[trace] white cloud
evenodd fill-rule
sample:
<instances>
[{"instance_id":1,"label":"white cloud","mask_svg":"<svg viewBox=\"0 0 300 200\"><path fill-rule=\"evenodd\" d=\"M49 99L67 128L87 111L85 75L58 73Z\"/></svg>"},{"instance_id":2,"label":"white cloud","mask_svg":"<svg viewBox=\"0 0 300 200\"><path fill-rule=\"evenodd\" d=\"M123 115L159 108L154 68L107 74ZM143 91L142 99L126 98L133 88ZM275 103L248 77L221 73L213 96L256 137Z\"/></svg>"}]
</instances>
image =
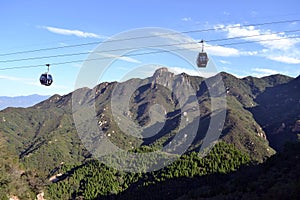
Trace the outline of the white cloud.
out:
<instances>
[{"instance_id":1,"label":"white cloud","mask_svg":"<svg viewBox=\"0 0 300 200\"><path fill-rule=\"evenodd\" d=\"M193 76L197 76L201 75L199 73L199 71L193 69L189 69L181 67L168 67L168 69L169 71L174 73L175 74L185 73L190 75Z\"/></svg>"},{"instance_id":2,"label":"white cloud","mask_svg":"<svg viewBox=\"0 0 300 200\"><path fill-rule=\"evenodd\" d=\"M251 11L250 14L252 17L256 17L258 14L258 12L256 11Z\"/></svg>"},{"instance_id":3,"label":"white cloud","mask_svg":"<svg viewBox=\"0 0 300 200\"><path fill-rule=\"evenodd\" d=\"M107 37L103 36L93 33L80 31L81 30L75 30L60 28L48 26L45 26L41 27L53 33L64 35L71 35L79 37L88 38L105 38Z\"/></svg>"},{"instance_id":4,"label":"white cloud","mask_svg":"<svg viewBox=\"0 0 300 200\"><path fill-rule=\"evenodd\" d=\"M153 35L163 39L167 39L169 43L170 42L173 42L169 44L175 44L177 43L181 45L179 46L188 45L193 45L195 48L195 44L199 47L200 47L194 39L187 37L175 32L152 32ZM159 41L161 40L157 40L157 42ZM156 42L155 40L154 42Z\"/></svg>"},{"instance_id":5,"label":"white cloud","mask_svg":"<svg viewBox=\"0 0 300 200\"><path fill-rule=\"evenodd\" d=\"M291 64L300 64L300 59L287 56L276 56L272 55L268 57L271 61L272 60L284 63Z\"/></svg>"},{"instance_id":6,"label":"white cloud","mask_svg":"<svg viewBox=\"0 0 300 200\"><path fill-rule=\"evenodd\" d=\"M156 35L162 38L164 38L174 42L174 45L175 49L185 49L191 51L197 52L197 53L201 51L201 45L195 40L191 38L183 37L181 35L173 34L163 34L156 32L158 33L153 33ZM214 45L206 43L205 46L205 51L210 55L214 56L229 57L245 55L247 56L251 55L255 55L259 52L255 51L241 51L235 48L222 46L216 45Z\"/></svg>"},{"instance_id":7,"label":"white cloud","mask_svg":"<svg viewBox=\"0 0 300 200\"><path fill-rule=\"evenodd\" d=\"M264 49L259 52L260 55L270 60L279 62L289 64L300 64L300 52L298 48L297 47L287 50L276 50Z\"/></svg>"},{"instance_id":8,"label":"white cloud","mask_svg":"<svg viewBox=\"0 0 300 200\"><path fill-rule=\"evenodd\" d=\"M257 55L260 53L257 51L242 51L240 54L244 56L252 56Z\"/></svg>"},{"instance_id":9,"label":"white cloud","mask_svg":"<svg viewBox=\"0 0 300 200\"><path fill-rule=\"evenodd\" d=\"M138 63L138 64L142 63L142 62L136 59L130 58L132 57L122 56L116 55L105 53L97 53L98 55L108 58L114 58L128 62L133 63Z\"/></svg>"},{"instance_id":10,"label":"white cloud","mask_svg":"<svg viewBox=\"0 0 300 200\"><path fill-rule=\"evenodd\" d=\"M10 76L0 75L0 79L7 80L5 81L21 82L22 84L41 87L45 88L44 87L46 86L41 85L38 79L39 77L37 79L27 78L23 78L12 76ZM71 88L64 86L66 85L57 85L55 81L51 86L51 89L69 89Z\"/></svg>"},{"instance_id":11,"label":"white cloud","mask_svg":"<svg viewBox=\"0 0 300 200\"><path fill-rule=\"evenodd\" d=\"M291 27L299 25L298 24L298 22L294 22L290 23L290 25Z\"/></svg>"},{"instance_id":12,"label":"white cloud","mask_svg":"<svg viewBox=\"0 0 300 200\"><path fill-rule=\"evenodd\" d=\"M273 74L280 73L278 71L270 69L264 68L253 68L252 71L261 72L267 74Z\"/></svg>"},{"instance_id":13,"label":"white cloud","mask_svg":"<svg viewBox=\"0 0 300 200\"><path fill-rule=\"evenodd\" d=\"M272 33L272 31L268 30L262 30L258 29L253 26L244 26L244 27L239 24L234 24L236 25L226 25L228 26L221 25L215 26L216 29L221 28L227 32L227 34L228 38L235 37L243 37L242 39L247 41L256 42L261 45L268 48L273 49L287 49L291 48L295 46L295 44L299 43L300 41L298 38L288 38L288 37L284 32L276 33Z\"/></svg>"},{"instance_id":14,"label":"white cloud","mask_svg":"<svg viewBox=\"0 0 300 200\"><path fill-rule=\"evenodd\" d=\"M139 77L140 78L151 77L157 69L164 67L166 67L170 73L171 72L177 74L185 73L191 76L198 76L208 78L206 77L211 77L217 74L218 72L209 71L203 70L205 71L189 68L180 67L176 66L172 66L156 65L150 64L150 65L139 67L134 70L134 75L123 78L122 82L131 78L135 78Z\"/></svg>"},{"instance_id":15,"label":"white cloud","mask_svg":"<svg viewBox=\"0 0 300 200\"><path fill-rule=\"evenodd\" d=\"M184 36L183 36L180 34L165 33L157 32L153 32L151 33L159 38L153 42L154 44L159 46L162 45L160 49L161 50L165 50L163 49L170 51L175 51L173 52L184 50L190 51L198 53L200 50L201 52L201 47L199 43L195 40L191 38ZM167 46L165 47L167 48L163 48L163 45Z\"/></svg>"},{"instance_id":16,"label":"white cloud","mask_svg":"<svg viewBox=\"0 0 300 200\"><path fill-rule=\"evenodd\" d=\"M173 74L178 74L185 73L192 76L198 76L206 78L214 76L219 73L216 71L217 72L211 71L204 71L206 70L202 71L202 70L191 69L180 67L172 66L174 67L167 67L169 71L175 73Z\"/></svg>"},{"instance_id":17,"label":"white cloud","mask_svg":"<svg viewBox=\"0 0 300 200\"><path fill-rule=\"evenodd\" d=\"M250 75L257 77L262 77L271 75L276 74L280 74L280 72L276 70L265 68L254 68L250 70L254 72Z\"/></svg>"},{"instance_id":18,"label":"white cloud","mask_svg":"<svg viewBox=\"0 0 300 200\"><path fill-rule=\"evenodd\" d=\"M263 31L256 28L252 26L247 27L243 27L239 24L235 25L227 25L229 26L222 25L218 25L214 27L220 30L225 30L229 37L243 37L239 39L248 41L255 42L263 46L261 50L260 49L248 51L240 50L236 48L210 44L205 44L205 51L211 56L229 57L248 56L258 56L266 58L270 60L281 62L289 64L299 64L300 61L299 56L300 54L296 46L300 41L294 38L287 38L284 33L273 34L269 31ZM158 32L156 33L152 33L160 37L174 42L174 49L185 49L191 51L197 52L201 51L201 45L191 38L183 37L181 35L173 34L162 34Z\"/></svg>"},{"instance_id":19,"label":"white cloud","mask_svg":"<svg viewBox=\"0 0 300 200\"><path fill-rule=\"evenodd\" d=\"M262 49L258 49L254 51L240 51L238 55L249 56L254 56L254 55L263 57L271 60L288 64L300 64L300 55L299 50L300 39L295 37L295 35L288 35L284 32L277 32L275 33L270 30L263 30L253 26L243 26L239 24L231 25L221 25L214 26L218 30L226 32L228 38L235 38L249 42L260 45ZM227 53L230 55L235 55L233 54ZM236 50L232 53L237 52Z\"/></svg>"},{"instance_id":20,"label":"white cloud","mask_svg":"<svg viewBox=\"0 0 300 200\"><path fill-rule=\"evenodd\" d=\"M191 21L193 19L190 17L185 17L181 19L183 21L188 22L186 21Z\"/></svg>"},{"instance_id":21,"label":"white cloud","mask_svg":"<svg viewBox=\"0 0 300 200\"><path fill-rule=\"evenodd\" d=\"M234 48L219 46L215 45L211 45L207 44L206 47L206 49L207 53L215 56L221 56L225 57L234 56L239 56L240 54L239 50Z\"/></svg>"},{"instance_id":22,"label":"white cloud","mask_svg":"<svg viewBox=\"0 0 300 200\"><path fill-rule=\"evenodd\" d=\"M256 51L240 51L239 49L235 48L222 46L216 45L206 44L205 49L208 54L215 56L228 57L245 56L251 56L256 55L260 52Z\"/></svg>"},{"instance_id":23,"label":"white cloud","mask_svg":"<svg viewBox=\"0 0 300 200\"><path fill-rule=\"evenodd\" d=\"M219 62L221 62L223 64L231 64L231 62L224 60L219 60Z\"/></svg>"},{"instance_id":24,"label":"white cloud","mask_svg":"<svg viewBox=\"0 0 300 200\"><path fill-rule=\"evenodd\" d=\"M223 11L223 13L225 16L229 16L231 14L229 12L225 11Z\"/></svg>"},{"instance_id":25,"label":"white cloud","mask_svg":"<svg viewBox=\"0 0 300 200\"><path fill-rule=\"evenodd\" d=\"M0 75L0 79L2 79L12 81L24 81L22 82L35 81L33 79L23 78L11 76Z\"/></svg>"},{"instance_id":26,"label":"white cloud","mask_svg":"<svg viewBox=\"0 0 300 200\"><path fill-rule=\"evenodd\" d=\"M81 68L82 67L82 63L71 63L70 66L77 68Z\"/></svg>"}]
</instances>

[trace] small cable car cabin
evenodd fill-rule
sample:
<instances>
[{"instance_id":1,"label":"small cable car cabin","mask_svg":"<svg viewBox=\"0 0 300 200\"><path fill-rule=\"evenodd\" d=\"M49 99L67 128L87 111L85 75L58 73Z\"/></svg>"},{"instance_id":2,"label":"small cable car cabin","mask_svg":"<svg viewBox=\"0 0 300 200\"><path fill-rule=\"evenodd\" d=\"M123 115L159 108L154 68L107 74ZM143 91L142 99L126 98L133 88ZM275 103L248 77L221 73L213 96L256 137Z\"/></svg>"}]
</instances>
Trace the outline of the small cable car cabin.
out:
<instances>
[{"instance_id":1,"label":"small cable car cabin","mask_svg":"<svg viewBox=\"0 0 300 200\"><path fill-rule=\"evenodd\" d=\"M52 84L53 80L52 76L50 74L46 73L45 73L41 75L40 78L40 82L42 85L49 86Z\"/></svg>"},{"instance_id":2,"label":"small cable car cabin","mask_svg":"<svg viewBox=\"0 0 300 200\"><path fill-rule=\"evenodd\" d=\"M49 70L50 64L46 64L47 68L48 66L48 70L47 72L42 74L40 77L40 82L42 85L49 86L53 83L53 79L51 75L49 74Z\"/></svg>"},{"instance_id":3,"label":"small cable car cabin","mask_svg":"<svg viewBox=\"0 0 300 200\"><path fill-rule=\"evenodd\" d=\"M200 68L206 67L209 60L209 59L206 52L204 52L204 41L202 40L199 42L202 43L202 51L198 54L197 61L197 66Z\"/></svg>"}]
</instances>

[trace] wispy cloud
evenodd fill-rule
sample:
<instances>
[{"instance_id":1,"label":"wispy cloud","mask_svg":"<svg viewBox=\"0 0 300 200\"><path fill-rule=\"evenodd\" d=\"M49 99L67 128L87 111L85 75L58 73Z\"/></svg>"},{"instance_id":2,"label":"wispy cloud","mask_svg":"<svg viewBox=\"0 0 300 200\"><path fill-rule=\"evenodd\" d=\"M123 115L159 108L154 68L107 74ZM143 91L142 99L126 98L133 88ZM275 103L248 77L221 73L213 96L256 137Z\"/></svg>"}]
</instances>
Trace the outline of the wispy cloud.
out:
<instances>
[{"instance_id":1,"label":"wispy cloud","mask_svg":"<svg viewBox=\"0 0 300 200\"><path fill-rule=\"evenodd\" d=\"M256 17L258 14L258 12L256 11L251 11L250 14L252 17Z\"/></svg>"},{"instance_id":2,"label":"wispy cloud","mask_svg":"<svg viewBox=\"0 0 300 200\"><path fill-rule=\"evenodd\" d=\"M169 40L174 44L174 48L177 49L185 49L191 51L197 52L201 51L201 45L195 40L191 38L183 37L180 35L173 34L169 34L153 33L161 37ZM205 49L210 55L217 56L229 57L230 56L238 56L242 54L246 54L246 52L241 52L237 49L236 48L226 47L217 45L205 44Z\"/></svg>"},{"instance_id":3,"label":"wispy cloud","mask_svg":"<svg viewBox=\"0 0 300 200\"><path fill-rule=\"evenodd\" d=\"M292 47L296 44L300 42L300 40L296 38L288 38L285 34L284 32L278 33L273 33L269 30L264 31L264 30L257 29L253 26L243 27L239 24L234 24L236 25L230 25L225 27L225 31L227 31L228 38L233 37L244 37L243 40L251 41L256 42L263 46L267 48L274 49L287 49Z\"/></svg>"},{"instance_id":4,"label":"wispy cloud","mask_svg":"<svg viewBox=\"0 0 300 200\"><path fill-rule=\"evenodd\" d=\"M241 54L239 50L234 48L226 47L215 45L211 45L207 44L206 47L206 51L210 54L216 56L221 56L225 57L234 56L239 56Z\"/></svg>"},{"instance_id":5,"label":"wispy cloud","mask_svg":"<svg viewBox=\"0 0 300 200\"><path fill-rule=\"evenodd\" d=\"M181 18L181 20L186 22L191 21L192 21L192 18L190 17L183 17L185 18Z\"/></svg>"},{"instance_id":6,"label":"wispy cloud","mask_svg":"<svg viewBox=\"0 0 300 200\"><path fill-rule=\"evenodd\" d=\"M223 64L231 64L231 62L224 60L219 60L219 62L221 62Z\"/></svg>"},{"instance_id":7,"label":"wispy cloud","mask_svg":"<svg viewBox=\"0 0 300 200\"><path fill-rule=\"evenodd\" d=\"M254 68L250 70L254 73L251 73L252 76L258 77L262 77L271 75L276 74L280 74L280 72L276 70L265 68Z\"/></svg>"},{"instance_id":8,"label":"wispy cloud","mask_svg":"<svg viewBox=\"0 0 300 200\"><path fill-rule=\"evenodd\" d=\"M258 48L255 50L241 50L237 48L224 46L220 45L215 45L207 43L205 46L205 49L208 54L212 56L227 57L250 56L258 56L266 58L275 61L290 64L299 64L300 60L300 52L297 47L297 44L300 43L300 40L293 38L289 38L283 33L271 33L271 31L264 31L257 29L253 26L247 27L243 27L240 25L230 25L226 26L220 25L214 28L220 28L227 33L227 38L236 37L242 37L241 40L251 41L251 42L260 44L262 49ZM158 32L154 34L160 37L168 40L172 45L174 42L174 51L184 49L191 51L197 52L201 51L201 45L195 40L191 38L183 37L181 35L173 34L162 34Z\"/></svg>"},{"instance_id":9,"label":"wispy cloud","mask_svg":"<svg viewBox=\"0 0 300 200\"><path fill-rule=\"evenodd\" d=\"M138 63L138 64L142 63L142 62L136 59L129 57L125 56L121 56L112 54L104 53L97 53L98 55L108 58L114 58L128 62L133 63Z\"/></svg>"},{"instance_id":10,"label":"wispy cloud","mask_svg":"<svg viewBox=\"0 0 300 200\"><path fill-rule=\"evenodd\" d=\"M23 78L12 76L10 76L0 75L0 79L2 79L12 81L21 81L25 82L26 80L26 82L31 81L35 81L33 79Z\"/></svg>"},{"instance_id":11,"label":"wispy cloud","mask_svg":"<svg viewBox=\"0 0 300 200\"><path fill-rule=\"evenodd\" d=\"M256 55L260 52L256 51L242 51L236 48L223 46L217 45L206 44L206 49L207 53L208 53L215 56L228 57L245 56L251 56Z\"/></svg>"},{"instance_id":12,"label":"wispy cloud","mask_svg":"<svg viewBox=\"0 0 300 200\"><path fill-rule=\"evenodd\" d=\"M175 74L185 73L192 76L198 76L206 78L214 76L219 72L217 71L202 71L194 69L187 68L181 67L172 66L168 67L168 69L169 71L174 73Z\"/></svg>"},{"instance_id":13,"label":"wispy cloud","mask_svg":"<svg viewBox=\"0 0 300 200\"><path fill-rule=\"evenodd\" d=\"M272 60L284 63L291 64L300 64L300 59L287 56L279 56L271 55L267 57L271 60Z\"/></svg>"},{"instance_id":14,"label":"wispy cloud","mask_svg":"<svg viewBox=\"0 0 300 200\"><path fill-rule=\"evenodd\" d=\"M71 35L79 37L88 38L96 38L103 39L107 37L100 35L94 33L81 31L79 30L75 30L62 28L47 26L43 26L41 27L53 33L64 35Z\"/></svg>"},{"instance_id":15,"label":"wispy cloud","mask_svg":"<svg viewBox=\"0 0 300 200\"><path fill-rule=\"evenodd\" d=\"M241 40L252 42L261 46L262 49L255 51L244 52L240 52L240 55L248 55L252 56L255 55L264 57L271 60L289 64L299 64L300 60L300 54L299 50L300 39L294 37L297 35L288 35L284 32L277 32L275 33L270 30L263 30L253 26L243 26L239 24L232 25L218 25L214 28L220 29L226 33L228 38L240 37Z\"/></svg>"},{"instance_id":16,"label":"wispy cloud","mask_svg":"<svg viewBox=\"0 0 300 200\"><path fill-rule=\"evenodd\" d=\"M24 84L27 85L41 87L45 88L44 87L46 86L43 86L40 84L38 79L26 78L22 78L14 76L12 76L0 75L0 79L2 79L6 81L21 82L24 86ZM57 82L55 82L51 85L51 89L69 89L70 91L70 88L64 85L59 85L55 83Z\"/></svg>"},{"instance_id":17,"label":"wispy cloud","mask_svg":"<svg viewBox=\"0 0 300 200\"><path fill-rule=\"evenodd\" d=\"M185 73L193 76L199 76L199 74L200 76L199 71L193 69L189 69L181 67L168 67L168 70L174 73L175 74Z\"/></svg>"},{"instance_id":18,"label":"wispy cloud","mask_svg":"<svg viewBox=\"0 0 300 200\"><path fill-rule=\"evenodd\" d=\"M223 13L225 16L229 16L231 14L229 12L225 11L223 11Z\"/></svg>"},{"instance_id":19,"label":"wispy cloud","mask_svg":"<svg viewBox=\"0 0 300 200\"><path fill-rule=\"evenodd\" d=\"M288 26L292 27L296 26L300 23L297 22L293 22Z\"/></svg>"}]
</instances>

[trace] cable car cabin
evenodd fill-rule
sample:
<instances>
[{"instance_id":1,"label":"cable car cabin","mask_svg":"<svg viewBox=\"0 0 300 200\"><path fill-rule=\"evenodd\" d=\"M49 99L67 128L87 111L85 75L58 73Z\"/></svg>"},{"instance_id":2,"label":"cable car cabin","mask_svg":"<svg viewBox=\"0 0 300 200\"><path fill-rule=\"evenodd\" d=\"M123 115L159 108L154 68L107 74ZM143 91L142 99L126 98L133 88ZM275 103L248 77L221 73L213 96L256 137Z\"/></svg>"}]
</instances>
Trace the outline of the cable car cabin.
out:
<instances>
[{"instance_id":1,"label":"cable car cabin","mask_svg":"<svg viewBox=\"0 0 300 200\"><path fill-rule=\"evenodd\" d=\"M42 85L49 86L52 84L53 80L52 76L50 74L46 73L45 73L41 75L40 78L40 82Z\"/></svg>"},{"instance_id":2,"label":"cable car cabin","mask_svg":"<svg viewBox=\"0 0 300 200\"><path fill-rule=\"evenodd\" d=\"M197 62L197 66L200 68L206 67L207 64L209 59L206 52L200 52L198 55Z\"/></svg>"}]
</instances>

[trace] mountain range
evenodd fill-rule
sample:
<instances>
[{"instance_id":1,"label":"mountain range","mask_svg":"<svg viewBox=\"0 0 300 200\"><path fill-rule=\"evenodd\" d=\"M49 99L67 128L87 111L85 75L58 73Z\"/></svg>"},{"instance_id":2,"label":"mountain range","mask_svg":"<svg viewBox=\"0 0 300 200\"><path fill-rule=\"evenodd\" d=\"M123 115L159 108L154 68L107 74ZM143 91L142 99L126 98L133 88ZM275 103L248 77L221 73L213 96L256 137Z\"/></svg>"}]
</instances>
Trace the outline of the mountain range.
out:
<instances>
[{"instance_id":1,"label":"mountain range","mask_svg":"<svg viewBox=\"0 0 300 200\"><path fill-rule=\"evenodd\" d=\"M220 171L216 166L215 172L227 173L246 163L256 165L266 161L275 154L284 150L287 143L299 141L300 133L300 77L294 78L278 74L261 78L250 77L238 78L230 74L223 72L209 78L204 78L183 73L175 75L164 68L156 70L153 76L145 79L131 79L123 83L111 82L102 83L92 88L82 88L63 96L55 95L29 108L8 108L0 112L0 142L3 156L10 159L0 161L6 163L7 167L2 169L1 173L8 177L0 179L0 184L4 184L8 187L1 192L7 195L14 194L15 185L24 190L23 199L46 190L46 198L57 199L63 198L50 191L57 191L62 188L70 187L65 198L75 199L76 196L88 199L103 198L107 195L115 194L128 188L141 187L145 184L153 183L155 188L155 181L158 176L167 177L166 172L161 170L156 173L143 175L128 174L122 175L115 171L105 170L98 173L113 173L112 180L127 185L119 185L97 193L97 189L87 192L97 180L86 179L78 174L90 174L98 164L93 161L91 149L98 150L94 145L94 141L104 137L109 139L113 144L122 149L135 152L158 150L171 143L169 152L183 152L180 148L186 141L190 142L185 154L198 162L198 166L202 165L204 161L199 161L194 156L193 152L197 152L207 143L221 143L216 148L228 149L228 156L240 164L224 166ZM81 114L86 114L91 107L94 111L94 116L86 119L76 118ZM55 182L49 182L49 177L59 172L63 178ZM102 133L95 136L91 125L94 119L97 124L97 128ZM205 134L210 131L215 132L219 131L218 137L207 138ZM224 118L224 124L215 124L210 127L211 121ZM239 155L242 160L238 161L229 155ZM217 159L218 155L209 154L208 158ZM179 164L175 162L175 168L170 167L170 174ZM186 191L186 195L190 196L192 191ZM200 176L202 172L192 172ZM139 136L136 130L142 130ZM83 140L91 141L88 145ZM84 120L82 124L78 125L80 120ZM172 179L166 180L172 182L177 181ZM77 132L85 132L84 136ZM187 167L186 174L191 169ZM214 167L209 164L207 168Z\"/></svg>"},{"instance_id":2,"label":"mountain range","mask_svg":"<svg viewBox=\"0 0 300 200\"><path fill-rule=\"evenodd\" d=\"M33 95L23 96L10 97L4 96L0 96L0 110L2 110L8 107L27 107L32 106L40 102L49 98L51 96L46 96L34 94Z\"/></svg>"}]
</instances>

